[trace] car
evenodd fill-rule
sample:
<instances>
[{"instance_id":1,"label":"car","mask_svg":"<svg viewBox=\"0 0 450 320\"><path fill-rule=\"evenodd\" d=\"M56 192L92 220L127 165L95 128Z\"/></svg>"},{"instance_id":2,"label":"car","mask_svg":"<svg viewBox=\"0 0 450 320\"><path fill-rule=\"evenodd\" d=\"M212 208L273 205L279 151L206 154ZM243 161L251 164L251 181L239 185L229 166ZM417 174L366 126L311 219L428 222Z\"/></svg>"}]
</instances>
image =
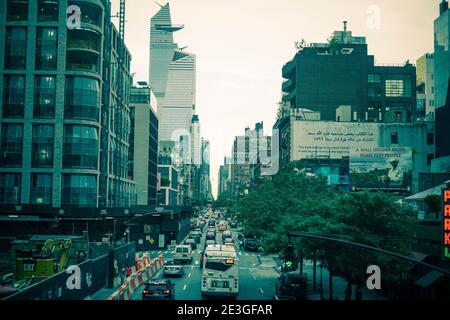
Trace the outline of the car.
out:
<instances>
[{"instance_id":1,"label":"car","mask_svg":"<svg viewBox=\"0 0 450 320\"><path fill-rule=\"evenodd\" d=\"M307 294L307 279L305 275L301 275L297 272L285 272L278 277L275 286L275 295L283 297L293 297L299 300L306 300Z\"/></svg>"},{"instance_id":2,"label":"car","mask_svg":"<svg viewBox=\"0 0 450 320\"><path fill-rule=\"evenodd\" d=\"M214 240L206 240L205 244L206 246L211 245L215 245L216 243L216 241Z\"/></svg>"},{"instance_id":3,"label":"car","mask_svg":"<svg viewBox=\"0 0 450 320\"><path fill-rule=\"evenodd\" d=\"M228 243L232 243L234 246L234 240L230 237L225 237L227 238L223 239L223 242L224 244Z\"/></svg>"},{"instance_id":4,"label":"car","mask_svg":"<svg viewBox=\"0 0 450 320\"><path fill-rule=\"evenodd\" d=\"M237 226L237 222L235 221L231 221L229 224L231 228L236 228Z\"/></svg>"},{"instance_id":5,"label":"car","mask_svg":"<svg viewBox=\"0 0 450 320\"><path fill-rule=\"evenodd\" d=\"M258 242L256 238L245 238L243 244L244 250L251 251L258 251Z\"/></svg>"},{"instance_id":6,"label":"car","mask_svg":"<svg viewBox=\"0 0 450 320\"><path fill-rule=\"evenodd\" d=\"M182 265L177 264L176 265L174 261L167 261L164 267L163 272L163 277L175 277L173 276L183 277L185 273L184 268Z\"/></svg>"},{"instance_id":7,"label":"car","mask_svg":"<svg viewBox=\"0 0 450 320\"><path fill-rule=\"evenodd\" d=\"M197 248L197 243L195 239L189 238L190 239L186 239L185 242L186 245L190 245L193 251L194 250Z\"/></svg>"},{"instance_id":8,"label":"car","mask_svg":"<svg viewBox=\"0 0 450 320\"><path fill-rule=\"evenodd\" d=\"M223 232L228 230L228 229L225 223L221 223L220 225L219 223L219 231Z\"/></svg>"},{"instance_id":9,"label":"car","mask_svg":"<svg viewBox=\"0 0 450 320\"><path fill-rule=\"evenodd\" d=\"M206 221L202 220L197 224L200 226L200 227L202 231L205 226L206 224Z\"/></svg>"},{"instance_id":10,"label":"car","mask_svg":"<svg viewBox=\"0 0 450 320\"><path fill-rule=\"evenodd\" d=\"M180 262L186 262L191 263L193 259L193 251L191 245L177 245L175 248L173 256L173 261L174 259L175 263Z\"/></svg>"},{"instance_id":11,"label":"car","mask_svg":"<svg viewBox=\"0 0 450 320\"><path fill-rule=\"evenodd\" d=\"M146 283L144 288L142 292L142 300L175 300L175 285L169 280L151 280Z\"/></svg>"},{"instance_id":12,"label":"car","mask_svg":"<svg viewBox=\"0 0 450 320\"><path fill-rule=\"evenodd\" d=\"M212 226L215 227L216 225L216 221L214 219L210 219L208 222L208 226Z\"/></svg>"},{"instance_id":13,"label":"car","mask_svg":"<svg viewBox=\"0 0 450 320\"><path fill-rule=\"evenodd\" d=\"M214 232L215 233L216 232L216 228L213 226L208 226L207 232Z\"/></svg>"},{"instance_id":14,"label":"car","mask_svg":"<svg viewBox=\"0 0 450 320\"><path fill-rule=\"evenodd\" d=\"M238 234L238 239L242 241L245 239L244 234L240 232Z\"/></svg>"},{"instance_id":15,"label":"car","mask_svg":"<svg viewBox=\"0 0 450 320\"><path fill-rule=\"evenodd\" d=\"M197 226L194 230L194 232L200 232L201 233L202 232L202 228L198 227Z\"/></svg>"},{"instance_id":16,"label":"car","mask_svg":"<svg viewBox=\"0 0 450 320\"><path fill-rule=\"evenodd\" d=\"M222 234L222 240L224 240L226 238L232 238L232 235L230 231L224 231Z\"/></svg>"},{"instance_id":17,"label":"car","mask_svg":"<svg viewBox=\"0 0 450 320\"><path fill-rule=\"evenodd\" d=\"M203 268L204 261L205 255L205 251L200 251L199 258L199 262L200 268Z\"/></svg>"},{"instance_id":18,"label":"car","mask_svg":"<svg viewBox=\"0 0 450 320\"><path fill-rule=\"evenodd\" d=\"M213 232L208 232L206 235L206 240L215 240L216 238L216 234Z\"/></svg>"},{"instance_id":19,"label":"car","mask_svg":"<svg viewBox=\"0 0 450 320\"><path fill-rule=\"evenodd\" d=\"M197 231L193 231L192 233L191 231L190 238L195 239L196 243L200 243L202 235L202 232Z\"/></svg>"}]
</instances>

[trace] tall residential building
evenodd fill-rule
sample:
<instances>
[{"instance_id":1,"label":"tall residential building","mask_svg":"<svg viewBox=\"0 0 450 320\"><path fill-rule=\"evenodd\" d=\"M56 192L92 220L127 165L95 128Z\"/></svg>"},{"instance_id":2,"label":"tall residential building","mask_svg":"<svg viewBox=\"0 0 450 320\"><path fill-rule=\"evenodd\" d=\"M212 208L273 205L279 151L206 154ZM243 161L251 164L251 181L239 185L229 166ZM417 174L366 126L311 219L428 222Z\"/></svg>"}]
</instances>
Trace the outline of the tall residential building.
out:
<instances>
[{"instance_id":1,"label":"tall residential building","mask_svg":"<svg viewBox=\"0 0 450 320\"><path fill-rule=\"evenodd\" d=\"M202 201L208 201L212 199L211 183L210 176L210 141L202 138L201 145L201 149L202 159L200 169L200 196Z\"/></svg>"},{"instance_id":2,"label":"tall residential building","mask_svg":"<svg viewBox=\"0 0 450 320\"><path fill-rule=\"evenodd\" d=\"M427 53L420 57L417 61L416 65L417 73L417 93L418 99L417 104L418 108L417 109L418 117L425 117L430 120L434 119L435 99L434 58L434 54ZM422 99L419 102L419 97Z\"/></svg>"},{"instance_id":3,"label":"tall residential building","mask_svg":"<svg viewBox=\"0 0 450 320\"><path fill-rule=\"evenodd\" d=\"M450 79L450 53L449 49L450 41L450 12L447 0L443 0L439 7L439 16L434 22L434 51L435 99L436 142L436 159L433 163L433 172L450 172L450 146L449 139L450 117L449 81Z\"/></svg>"},{"instance_id":4,"label":"tall residential building","mask_svg":"<svg viewBox=\"0 0 450 320\"><path fill-rule=\"evenodd\" d=\"M226 159L225 157L224 161L224 165L220 166L219 173L219 175L218 196L219 196L225 193L231 193L231 159Z\"/></svg>"},{"instance_id":5,"label":"tall residential building","mask_svg":"<svg viewBox=\"0 0 450 320\"><path fill-rule=\"evenodd\" d=\"M189 134L192 117L195 112L196 70L196 56L186 52L179 48L173 39L173 33L182 29L183 25L176 25L172 24L169 3L167 3L151 18L150 31L150 85L154 91L158 102L158 115L160 123L159 134L159 139L165 141L175 140L178 141L180 135Z\"/></svg>"},{"instance_id":6,"label":"tall residential building","mask_svg":"<svg viewBox=\"0 0 450 320\"><path fill-rule=\"evenodd\" d=\"M158 119L156 113L157 102L152 90L148 87L132 87L130 99L131 123L131 128L129 156L128 176L136 182L137 205L152 206L157 205L157 183L158 161Z\"/></svg>"},{"instance_id":7,"label":"tall residential building","mask_svg":"<svg viewBox=\"0 0 450 320\"><path fill-rule=\"evenodd\" d=\"M395 112L397 118L393 120L411 121L415 119L416 101L416 68L408 62L400 66L376 65L374 56L368 55L368 47L364 37L354 37L344 23L344 31L335 31L328 43L313 43L307 46L300 47L295 56L283 66L282 73L284 80L282 87L283 94L282 101L296 108L305 108L321 112L323 120L335 120L336 109L342 105L352 106L353 111L352 118L356 121L380 121L380 112L382 121L388 121L384 118L385 112Z\"/></svg>"},{"instance_id":8,"label":"tall residential building","mask_svg":"<svg viewBox=\"0 0 450 320\"><path fill-rule=\"evenodd\" d=\"M130 68L131 56L111 21L111 6L108 0L52 1L39 0L31 1L4 0L0 2L0 43L5 44L0 51L0 87L3 91L0 100L0 204L21 204L53 206L58 208L66 206L85 207L129 207L135 203L135 184L128 176L127 166L130 129L129 89L131 81ZM68 28L66 12L69 5L77 5L81 11L81 28ZM123 61L118 55L123 52Z\"/></svg>"},{"instance_id":9,"label":"tall residential building","mask_svg":"<svg viewBox=\"0 0 450 320\"><path fill-rule=\"evenodd\" d=\"M244 136L236 136L233 145L231 155L231 191L234 195L245 194L250 188L255 178L254 173L254 168L271 157L271 137L267 136L264 136L264 129L262 121L261 123L256 123L254 131L247 127Z\"/></svg>"}]
</instances>

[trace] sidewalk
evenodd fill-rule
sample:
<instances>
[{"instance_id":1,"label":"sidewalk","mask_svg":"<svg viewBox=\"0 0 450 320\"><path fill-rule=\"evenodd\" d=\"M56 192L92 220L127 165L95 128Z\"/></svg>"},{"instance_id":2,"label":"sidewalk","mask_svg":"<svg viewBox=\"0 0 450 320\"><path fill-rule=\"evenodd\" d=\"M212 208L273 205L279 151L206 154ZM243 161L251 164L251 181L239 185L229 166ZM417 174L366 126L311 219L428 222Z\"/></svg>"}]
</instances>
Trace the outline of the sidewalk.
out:
<instances>
[{"instance_id":1,"label":"sidewalk","mask_svg":"<svg viewBox=\"0 0 450 320\"><path fill-rule=\"evenodd\" d=\"M313 261L304 260L304 265L303 272L307 274L308 300L321 300L320 287L320 268L318 263L316 270L316 290L313 290ZM345 291L347 283L343 278L337 276L333 276L333 300L345 300ZM323 291L323 296L325 300L329 300L329 271L324 267L322 271ZM365 286L362 289L362 296L363 300L386 300L386 299L372 290L368 290ZM282 261L275 256L273 258L277 265L274 269L279 273L281 273L281 265ZM352 285L352 300L356 299L355 298L356 285Z\"/></svg>"}]
</instances>

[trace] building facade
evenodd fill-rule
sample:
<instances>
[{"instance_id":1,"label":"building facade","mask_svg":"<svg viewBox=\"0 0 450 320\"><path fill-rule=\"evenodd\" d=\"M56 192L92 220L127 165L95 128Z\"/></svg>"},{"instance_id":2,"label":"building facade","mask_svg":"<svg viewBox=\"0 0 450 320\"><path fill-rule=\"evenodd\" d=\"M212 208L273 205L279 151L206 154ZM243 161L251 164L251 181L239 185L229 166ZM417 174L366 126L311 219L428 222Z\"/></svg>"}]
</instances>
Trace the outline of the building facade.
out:
<instances>
[{"instance_id":1,"label":"building facade","mask_svg":"<svg viewBox=\"0 0 450 320\"><path fill-rule=\"evenodd\" d=\"M186 52L174 42L173 33L183 29L183 25L172 24L169 2L167 3L150 19L150 64L149 83L153 90L157 99L158 106L159 132L159 142L171 142L170 153L176 153L175 157L182 159L192 159L192 126L199 123L192 121L195 113L196 77L196 55ZM192 161L183 161L175 165L178 171L179 183L179 198L181 203L188 205L193 196L194 184Z\"/></svg>"},{"instance_id":2,"label":"building facade","mask_svg":"<svg viewBox=\"0 0 450 320\"><path fill-rule=\"evenodd\" d=\"M294 58L285 64L282 69L282 75L285 80L282 85L283 96L281 101L297 108L305 108L320 112L323 120L335 120L336 109L341 105L350 105L353 109L352 117L354 121L366 121L366 119L380 121L385 121L384 114L389 111L397 111L404 114L407 122L415 119L416 101L416 68L408 62L403 65L376 65L374 56L368 55L368 48L364 37L354 37L345 24L344 31L335 31L328 43L316 43L300 47Z\"/></svg>"},{"instance_id":3,"label":"building facade","mask_svg":"<svg viewBox=\"0 0 450 320\"><path fill-rule=\"evenodd\" d=\"M434 62L434 54L430 53L426 53L421 57L417 61L416 65L417 71L417 91L418 99L417 103L418 109L418 118L425 118L428 120L434 120L435 98L435 89ZM419 103L419 95L421 95L421 100Z\"/></svg>"},{"instance_id":4,"label":"building facade","mask_svg":"<svg viewBox=\"0 0 450 320\"><path fill-rule=\"evenodd\" d=\"M449 92L450 70L450 53L448 49L450 42L450 14L448 2L443 0L439 7L439 16L434 22L434 57L435 61L434 65L435 85L435 108L436 130L436 159L433 163L433 172L439 173L446 172L450 172L450 147L448 131L450 126L450 109Z\"/></svg>"},{"instance_id":5,"label":"building facade","mask_svg":"<svg viewBox=\"0 0 450 320\"><path fill-rule=\"evenodd\" d=\"M236 136L233 145L231 155L231 191L233 195L244 195L248 192L254 180L260 177L255 177L255 173L254 169L262 162L266 162L271 156L271 137L265 136L263 123L255 123L255 129L253 130L247 127L244 136Z\"/></svg>"},{"instance_id":6,"label":"building facade","mask_svg":"<svg viewBox=\"0 0 450 320\"><path fill-rule=\"evenodd\" d=\"M157 101L150 87L132 87L130 100L131 120L131 128L128 171L129 169L129 176L136 183L137 205L152 206L157 205L157 189L158 155L158 120L156 112Z\"/></svg>"},{"instance_id":7,"label":"building facade","mask_svg":"<svg viewBox=\"0 0 450 320\"><path fill-rule=\"evenodd\" d=\"M131 57L112 22L110 2L105 0L59 1L20 1L9 0L0 2L0 43L6 44L0 52L0 85L2 92L0 99L0 204L27 204L60 207L67 206L90 207L125 207L135 204L135 184L128 177L127 167L130 126L128 99L131 79L130 72ZM81 28L68 28L66 11L69 5L77 5L81 11ZM119 55L122 51L123 60Z\"/></svg>"}]
</instances>

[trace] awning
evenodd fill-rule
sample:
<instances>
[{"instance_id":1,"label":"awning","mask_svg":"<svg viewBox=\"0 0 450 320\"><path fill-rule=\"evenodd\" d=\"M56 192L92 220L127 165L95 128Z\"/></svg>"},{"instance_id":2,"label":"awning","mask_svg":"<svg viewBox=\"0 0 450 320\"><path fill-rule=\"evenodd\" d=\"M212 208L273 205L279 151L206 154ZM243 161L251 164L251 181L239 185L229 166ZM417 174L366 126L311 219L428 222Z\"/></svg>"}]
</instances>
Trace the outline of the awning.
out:
<instances>
[{"instance_id":1,"label":"awning","mask_svg":"<svg viewBox=\"0 0 450 320\"><path fill-rule=\"evenodd\" d=\"M450 181L445 182L445 183L432 188L421 192L403 199L405 201L421 201L425 199L427 197L431 195L441 195L442 193L442 189L446 188L447 185Z\"/></svg>"},{"instance_id":2,"label":"awning","mask_svg":"<svg viewBox=\"0 0 450 320\"><path fill-rule=\"evenodd\" d=\"M415 282L415 284L423 288L426 288L432 284L436 281L440 279L443 275L442 273L434 270L424 276L420 279Z\"/></svg>"}]
</instances>

